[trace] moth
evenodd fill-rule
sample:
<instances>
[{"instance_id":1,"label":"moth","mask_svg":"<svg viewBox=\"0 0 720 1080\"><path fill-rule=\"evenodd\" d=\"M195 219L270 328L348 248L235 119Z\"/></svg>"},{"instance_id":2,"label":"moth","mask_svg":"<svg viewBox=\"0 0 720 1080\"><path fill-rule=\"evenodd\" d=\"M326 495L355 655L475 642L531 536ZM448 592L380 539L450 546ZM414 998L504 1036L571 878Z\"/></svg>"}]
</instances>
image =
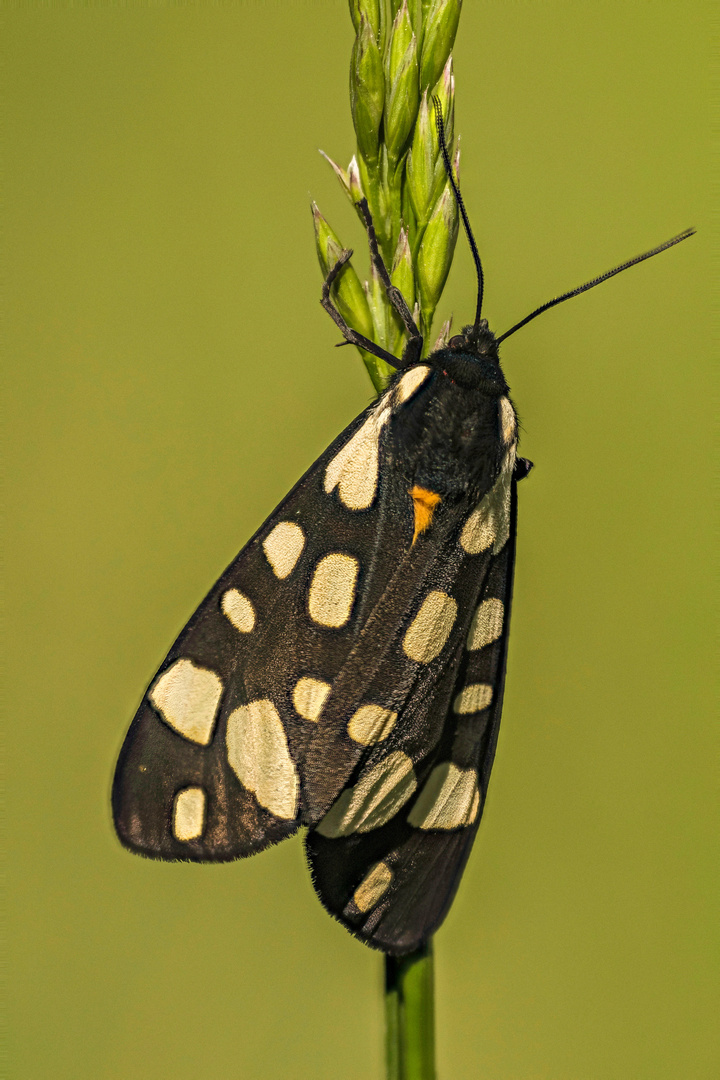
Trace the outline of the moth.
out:
<instances>
[{"instance_id":1,"label":"moth","mask_svg":"<svg viewBox=\"0 0 720 1080\"><path fill-rule=\"evenodd\" d=\"M482 316L483 270L449 160L439 117L439 139L479 274L475 322L425 358L418 326L382 262L367 204L362 205L373 263L409 335L402 357L392 356L348 327L333 304L330 287L352 252L345 251L324 282L322 302L346 339L387 360L397 371L386 390L353 421L317 460L225 571L176 640L142 701L122 747L111 794L116 829L123 844L142 855L171 860L222 861L248 856L306 827L305 844L314 886L325 908L364 943L396 956L417 949L439 927L454 897L480 822L498 737L506 668L515 548L518 485L532 465L518 454L518 420L499 358L499 343L544 310L690 235L692 230L548 303L496 339Z\"/></svg>"}]
</instances>

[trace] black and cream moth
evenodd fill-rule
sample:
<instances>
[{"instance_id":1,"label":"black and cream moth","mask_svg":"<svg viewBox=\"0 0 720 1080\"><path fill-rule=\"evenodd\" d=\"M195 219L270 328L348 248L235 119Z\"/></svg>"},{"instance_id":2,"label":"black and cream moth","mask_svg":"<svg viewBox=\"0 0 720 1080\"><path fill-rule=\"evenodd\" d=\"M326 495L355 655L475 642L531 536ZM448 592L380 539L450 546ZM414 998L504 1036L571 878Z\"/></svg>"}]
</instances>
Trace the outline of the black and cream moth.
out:
<instances>
[{"instance_id":1,"label":"black and cream moth","mask_svg":"<svg viewBox=\"0 0 720 1080\"><path fill-rule=\"evenodd\" d=\"M307 825L306 846L315 887L326 908L366 943L396 955L414 949L437 928L449 908L479 824L498 735L506 660L515 539L516 481L529 467L517 455L517 419L499 363L496 341L484 320L429 356L398 371L387 390L346 429L316 462L227 569L174 644L136 714L120 755L112 795L117 834L132 850L157 858L220 861L247 856Z\"/></svg>"},{"instance_id":2,"label":"black and cream moth","mask_svg":"<svg viewBox=\"0 0 720 1080\"><path fill-rule=\"evenodd\" d=\"M688 237L692 230L543 305L497 339L481 317L483 270L450 165L438 112L438 137L479 272L476 322L424 359L418 328L382 262L366 202L361 203L375 268L409 334L402 358L393 357L348 327L331 301L330 286L351 253L345 251L325 282L322 303L348 340L361 345L398 368L388 388L326 450L226 570L177 639L140 704L120 754L111 796L117 831L124 845L144 855L173 860L222 861L248 856L307 826L306 845L314 886L326 909L366 944L397 955L417 949L440 925L454 897L481 818L498 736L504 686L515 551L517 486L532 464L517 456L518 422L499 360L498 343L544 311Z\"/></svg>"}]
</instances>

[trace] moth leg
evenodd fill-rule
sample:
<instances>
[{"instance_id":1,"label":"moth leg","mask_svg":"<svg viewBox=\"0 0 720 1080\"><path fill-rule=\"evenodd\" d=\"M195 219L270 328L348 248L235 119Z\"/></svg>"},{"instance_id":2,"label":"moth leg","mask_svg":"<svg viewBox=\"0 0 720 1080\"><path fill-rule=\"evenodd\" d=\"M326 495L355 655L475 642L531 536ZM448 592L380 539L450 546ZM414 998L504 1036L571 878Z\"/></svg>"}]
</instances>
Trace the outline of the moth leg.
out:
<instances>
[{"instance_id":1,"label":"moth leg","mask_svg":"<svg viewBox=\"0 0 720 1080\"><path fill-rule=\"evenodd\" d=\"M378 358L382 359L395 368L405 367L403 361L360 334L350 328L332 301L331 296L331 288L340 271L353 255L352 250L345 249L329 272L323 284L322 295L320 303L336 324L347 341L340 344L350 343L360 347Z\"/></svg>"},{"instance_id":2,"label":"moth leg","mask_svg":"<svg viewBox=\"0 0 720 1080\"><path fill-rule=\"evenodd\" d=\"M526 477L534 466L534 463L528 459L519 456L516 460L514 470L514 478L518 482Z\"/></svg>"},{"instance_id":3,"label":"moth leg","mask_svg":"<svg viewBox=\"0 0 720 1080\"><path fill-rule=\"evenodd\" d=\"M363 198L358 205L365 222L372 262L386 290L388 298L398 314L408 334L409 339L404 351L403 358L405 366L419 360L422 352L423 338L416 324L401 290L392 284L390 276L380 253L375 230L367 199Z\"/></svg>"}]
</instances>

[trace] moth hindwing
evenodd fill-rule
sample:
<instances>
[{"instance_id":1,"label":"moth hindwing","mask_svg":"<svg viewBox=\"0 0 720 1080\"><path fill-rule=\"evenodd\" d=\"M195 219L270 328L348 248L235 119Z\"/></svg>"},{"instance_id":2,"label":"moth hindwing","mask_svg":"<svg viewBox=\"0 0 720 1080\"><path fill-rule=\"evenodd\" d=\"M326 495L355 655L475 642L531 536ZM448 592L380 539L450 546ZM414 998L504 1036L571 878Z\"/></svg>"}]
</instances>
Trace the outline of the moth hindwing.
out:
<instances>
[{"instance_id":1,"label":"moth hindwing","mask_svg":"<svg viewBox=\"0 0 720 1080\"><path fill-rule=\"evenodd\" d=\"M393 954L412 950L438 927L453 897L480 819L497 737L502 699L514 554L515 493L517 424L489 330L468 356L464 338L398 372L388 389L349 426L316 462L224 573L175 642L139 707L121 751L113 788L114 819L121 841L137 852L158 858L221 861L249 855L307 825L306 844L316 890L327 909L365 942Z\"/></svg>"}]
</instances>

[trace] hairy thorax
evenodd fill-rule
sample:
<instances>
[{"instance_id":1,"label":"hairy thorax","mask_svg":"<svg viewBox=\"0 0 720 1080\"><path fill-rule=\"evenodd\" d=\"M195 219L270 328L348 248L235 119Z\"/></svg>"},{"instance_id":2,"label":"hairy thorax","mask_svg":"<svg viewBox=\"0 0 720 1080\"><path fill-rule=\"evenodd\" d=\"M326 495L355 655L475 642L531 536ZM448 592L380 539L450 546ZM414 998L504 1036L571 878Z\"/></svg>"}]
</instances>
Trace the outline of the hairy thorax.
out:
<instances>
[{"instance_id":1,"label":"hairy thorax","mask_svg":"<svg viewBox=\"0 0 720 1080\"><path fill-rule=\"evenodd\" d=\"M508 396L508 387L496 358L471 353L457 347L438 350L425 361L433 372L423 387L393 418L391 440L393 458L409 484L438 493L445 502L463 500L474 503L491 487L499 473L508 450L516 442L517 424L514 410Z\"/></svg>"}]
</instances>

